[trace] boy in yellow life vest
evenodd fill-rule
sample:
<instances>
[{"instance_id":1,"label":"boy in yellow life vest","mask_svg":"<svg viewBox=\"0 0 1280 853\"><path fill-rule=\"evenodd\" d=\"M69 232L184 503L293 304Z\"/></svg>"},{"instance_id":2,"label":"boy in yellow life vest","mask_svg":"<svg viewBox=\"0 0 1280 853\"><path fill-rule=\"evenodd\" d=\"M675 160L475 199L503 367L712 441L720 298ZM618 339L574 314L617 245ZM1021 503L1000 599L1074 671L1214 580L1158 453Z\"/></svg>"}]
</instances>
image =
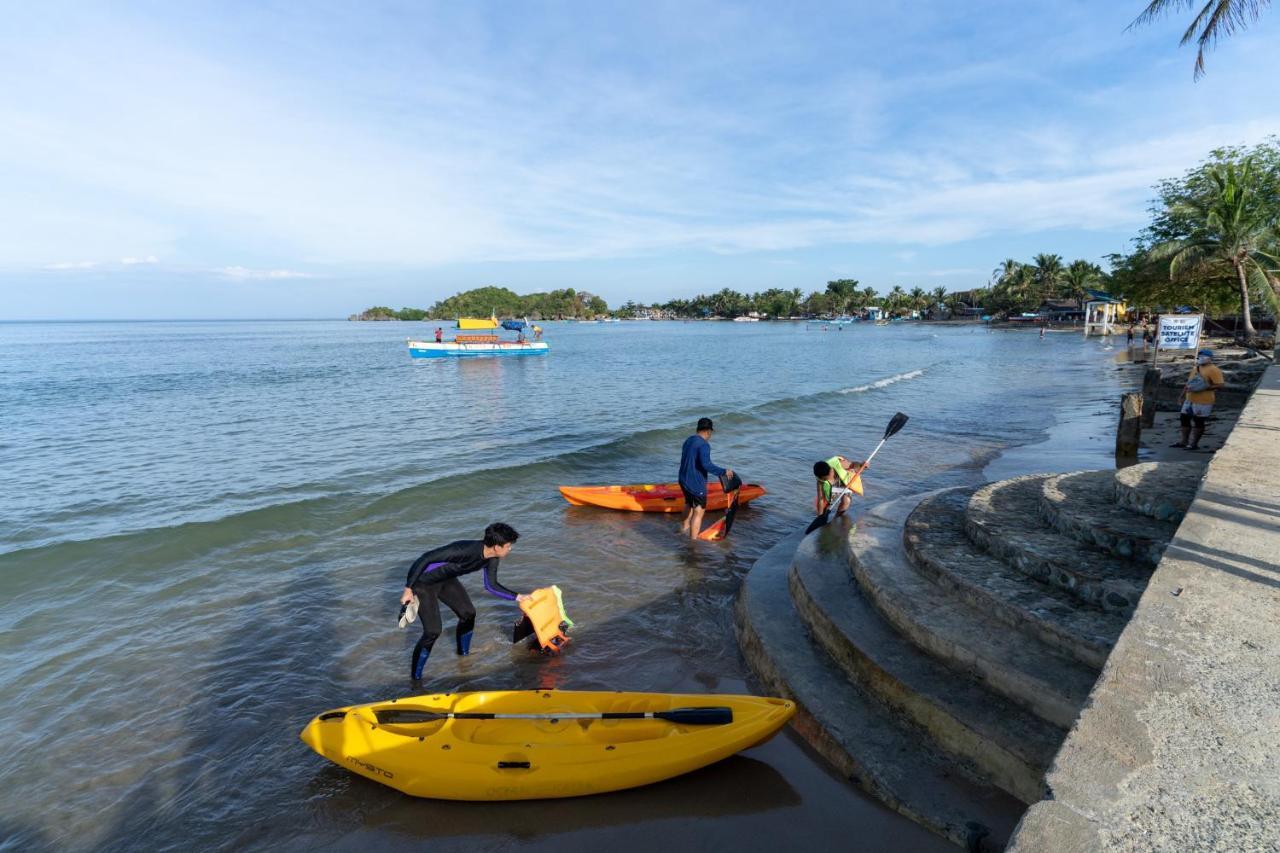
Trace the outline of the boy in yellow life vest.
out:
<instances>
[{"instance_id":1,"label":"boy in yellow life vest","mask_svg":"<svg viewBox=\"0 0 1280 853\"><path fill-rule=\"evenodd\" d=\"M832 499L833 487L837 487L843 490L839 497L836 515L842 515L848 510L854 492L860 495L863 493L860 476L867 467L867 463L854 461L838 455L814 464L813 469L817 484L817 494L815 500L815 510L820 515L824 515L828 510L829 504Z\"/></svg>"}]
</instances>

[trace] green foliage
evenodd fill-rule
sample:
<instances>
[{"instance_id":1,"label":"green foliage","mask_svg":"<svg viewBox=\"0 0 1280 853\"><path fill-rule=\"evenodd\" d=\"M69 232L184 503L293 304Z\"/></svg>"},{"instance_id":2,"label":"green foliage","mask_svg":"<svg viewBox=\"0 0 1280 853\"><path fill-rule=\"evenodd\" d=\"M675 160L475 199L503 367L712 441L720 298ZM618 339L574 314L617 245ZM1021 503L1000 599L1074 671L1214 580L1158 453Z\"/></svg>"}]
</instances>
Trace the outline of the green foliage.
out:
<instances>
[{"instance_id":1,"label":"green foliage","mask_svg":"<svg viewBox=\"0 0 1280 853\"><path fill-rule=\"evenodd\" d=\"M499 319L527 317L532 320L574 318L590 318L609 314L608 304L601 297L571 288L521 296L506 288L487 286L460 293L435 303L430 309L404 308L398 311L383 307L371 308L361 314L360 319L439 320L453 320L460 317L484 318L495 314Z\"/></svg>"},{"instance_id":2,"label":"green foliage","mask_svg":"<svg viewBox=\"0 0 1280 853\"><path fill-rule=\"evenodd\" d=\"M1270 0L1207 0L1184 33L1179 44L1183 46L1194 40L1198 48L1193 78L1197 79L1205 73L1205 51L1216 43L1219 38L1229 36L1256 21L1264 7L1270 5ZM1142 14L1131 24L1130 28L1158 20L1169 12L1194 7L1196 0L1151 0Z\"/></svg>"},{"instance_id":3,"label":"green foliage","mask_svg":"<svg viewBox=\"0 0 1280 853\"><path fill-rule=\"evenodd\" d=\"M1139 306L1153 308L1187 304L1213 315L1237 311L1250 314L1244 332L1252 334L1252 302L1263 301L1277 308L1277 255L1280 245L1280 140L1274 137L1252 148L1230 147L1213 150L1207 160L1179 177L1158 182L1150 225L1141 233L1131 254L1111 257L1113 287Z\"/></svg>"}]
</instances>

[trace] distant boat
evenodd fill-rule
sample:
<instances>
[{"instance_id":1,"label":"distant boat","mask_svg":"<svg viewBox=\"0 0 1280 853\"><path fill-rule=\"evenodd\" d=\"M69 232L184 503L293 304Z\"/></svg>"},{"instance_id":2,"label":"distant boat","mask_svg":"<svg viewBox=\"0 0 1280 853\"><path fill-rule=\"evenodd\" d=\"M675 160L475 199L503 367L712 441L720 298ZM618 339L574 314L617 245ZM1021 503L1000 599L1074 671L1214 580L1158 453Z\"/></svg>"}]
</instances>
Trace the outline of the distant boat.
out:
<instances>
[{"instance_id":1,"label":"distant boat","mask_svg":"<svg viewBox=\"0 0 1280 853\"><path fill-rule=\"evenodd\" d=\"M456 322L456 327L460 330L484 330L495 329L500 326L495 314L489 318L458 318Z\"/></svg>"},{"instance_id":2,"label":"distant boat","mask_svg":"<svg viewBox=\"0 0 1280 853\"><path fill-rule=\"evenodd\" d=\"M502 341L495 335L460 335L450 342L428 342L407 340L410 355L414 358L447 358L546 355L549 351L548 343L539 341Z\"/></svg>"},{"instance_id":3,"label":"distant boat","mask_svg":"<svg viewBox=\"0 0 1280 853\"><path fill-rule=\"evenodd\" d=\"M621 323L621 318L604 318L598 322L605 323Z\"/></svg>"},{"instance_id":4,"label":"distant boat","mask_svg":"<svg viewBox=\"0 0 1280 853\"><path fill-rule=\"evenodd\" d=\"M733 322L752 323L759 322L759 318L753 317L743 316L733 318Z\"/></svg>"}]
</instances>

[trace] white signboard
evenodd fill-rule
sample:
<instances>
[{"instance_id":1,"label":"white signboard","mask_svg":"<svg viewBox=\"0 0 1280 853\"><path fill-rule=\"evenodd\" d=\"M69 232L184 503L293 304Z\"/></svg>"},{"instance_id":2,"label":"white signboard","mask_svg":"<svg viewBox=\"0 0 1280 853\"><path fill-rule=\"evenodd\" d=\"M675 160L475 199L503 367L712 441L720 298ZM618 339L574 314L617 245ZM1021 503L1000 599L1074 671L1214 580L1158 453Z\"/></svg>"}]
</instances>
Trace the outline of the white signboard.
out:
<instances>
[{"instance_id":1,"label":"white signboard","mask_svg":"<svg viewBox=\"0 0 1280 853\"><path fill-rule=\"evenodd\" d=\"M1160 315L1157 336L1157 349L1162 350L1196 350L1199 344L1203 315Z\"/></svg>"}]
</instances>

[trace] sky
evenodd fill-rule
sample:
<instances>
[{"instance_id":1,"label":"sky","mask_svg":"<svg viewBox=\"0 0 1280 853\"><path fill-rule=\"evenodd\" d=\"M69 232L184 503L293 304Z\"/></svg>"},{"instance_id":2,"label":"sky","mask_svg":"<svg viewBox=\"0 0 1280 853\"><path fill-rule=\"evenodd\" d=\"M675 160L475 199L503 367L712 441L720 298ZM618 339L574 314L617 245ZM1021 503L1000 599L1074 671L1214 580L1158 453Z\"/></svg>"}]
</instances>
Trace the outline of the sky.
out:
<instances>
[{"instance_id":1,"label":"sky","mask_svg":"<svg viewBox=\"0 0 1280 853\"><path fill-rule=\"evenodd\" d=\"M1280 10L1217 46L1199 83L1192 80L1194 49L1177 46L1188 15L1126 31L1146 0L1025 3L1004 0L814 3L591 2L411 3L226 2L7 3L0 39L0 319L99 319L343 317L373 305L422 307L472 286L499 285L524 293L566 287L646 303L721 289L822 288L830 278L853 278L886 292L891 286L964 289L984 284L1001 260L1047 252L1104 263L1146 225L1153 183L1186 172L1219 145L1254 144L1280 132Z\"/></svg>"}]
</instances>

